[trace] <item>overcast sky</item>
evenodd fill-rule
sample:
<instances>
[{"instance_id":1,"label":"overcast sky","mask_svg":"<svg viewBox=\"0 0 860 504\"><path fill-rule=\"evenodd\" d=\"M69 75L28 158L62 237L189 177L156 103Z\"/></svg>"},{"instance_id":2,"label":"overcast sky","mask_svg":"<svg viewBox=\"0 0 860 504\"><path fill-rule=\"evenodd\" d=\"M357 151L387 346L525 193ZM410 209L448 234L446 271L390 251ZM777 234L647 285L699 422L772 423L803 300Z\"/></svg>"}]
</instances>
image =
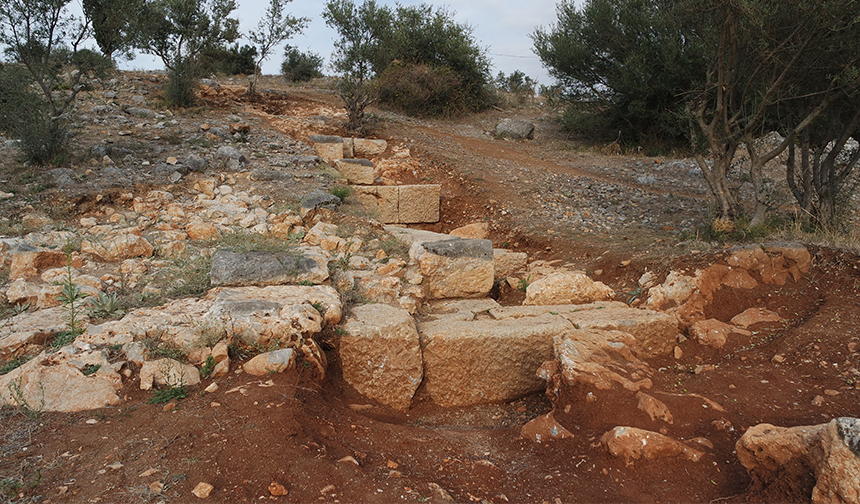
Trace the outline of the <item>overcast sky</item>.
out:
<instances>
[{"instance_id":1,"label":"overcast sky","mask_svg":"<svg viewBox=\"0 0 860 504\"><path fill-rule=\"evenodd\" d=\"M518 69L542 84L549 85L551 80L532 50L533 44L529 36L539 26L547 27L556 21L556 0L450 0L446 2L425 2L435 6L444 6L453 11L457 22L466 23L474 28L473 35L481 47L485 48L493 66L492 73L494 77L502 70L506 75ZM304 33L286 42L304 51L313 51L325 58L327 65L333 51L333 41L337 36L334 30L327 27L321 16L324 2L320 0L293 0L287 7L287 12L297 17L308 17L312 19ZM270 0L237 0L239 7L232 15L240 20L241 32L246 33L256 26ZM145 55L138 55L135 60L119 62L122 69L159 69L163 67L162 63ZM279 73L283 55L283 46L263 64L263 71L266 75ZM401 0L401 5L420 5L422 1L412 0ZM379 4L394 6L395 0L378 0ZM331 68L326 66L325 73L331 73ZM356 0L357 5L363 0Z\"/></svg>"}]
</instances>

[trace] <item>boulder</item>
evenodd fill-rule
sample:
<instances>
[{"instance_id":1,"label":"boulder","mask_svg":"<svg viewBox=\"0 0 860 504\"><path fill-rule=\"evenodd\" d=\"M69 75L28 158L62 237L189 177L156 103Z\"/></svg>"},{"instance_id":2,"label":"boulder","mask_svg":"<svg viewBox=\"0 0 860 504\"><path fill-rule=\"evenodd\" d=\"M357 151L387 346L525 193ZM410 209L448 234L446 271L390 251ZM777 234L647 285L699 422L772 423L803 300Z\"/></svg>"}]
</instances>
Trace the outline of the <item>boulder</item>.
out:
<instances>
[{"instance_id":1,"label":"boulder","mask_svg":"<svg viewBox=\"0 0 860 504\"><path fill-rule=\"evenodd\" d=\"M856 418L842 417L825 424L810 426L780 427L769 424L760 424L749 428L736 444L738 457L753 479L753 489L764 489L770 487L776 489L799 485L796 481L808 478L808 471L812 472L816 482L810 496L812 503L860 503L860 458L860 421ZM777 498L773 492L769 492L770 499Z\"/></svg>"},{"instance_id":2,"label":"boulder","mask_svg":"<svg viewBox=\"0 0 860 504\"><path fill-rule=\"evenodd\" d=\"M368 158L374 156L384 153L387 148L387 141L380 139L365 139L355 138L353 141L354 156L360 156Z\"/></svg>"},{"instance_id":3,"label":"boulder","mask_svg":"<svg viewBox=\"0 0 860 504\"><path fill-rule=\"evenodd\" d=\"M375 172L374 165L371 161L364 159L340 159L335 161L335 168L350 184L369 185L374 184L375 176Z\"/></svg>"},{"instance_id":4,"label":"boulder","mask_svg":"<svg viewBox=\"0 0 860 504\"><path fill-rule=\"evenodd\" d=\"M306 215L310 211L320 208L326 208L330 210L334 210L342 204L342 200L337 196L316 189L304 197L301 203L301 211L302 215Z\"/></svg>"},{"instance_id":5,"label":"boulder","mask_svg":"<svg viewBox=\"0 0 860 504\"><path fill-rule=\"evenodd\" d=\"M486 222L479 222L466 225L455 229L449 232L449 235L469 239L487 239L489 232L489 224Z\"/></svg>"},{"instance_id":6,"label":"boulder","mask_svg":"<svg viewBox=\"0 0 860 504\"><path fill-rule=\"evenodd\" d=\"M66 310L61 307L23 312L4 321L0 326L0 360L8 360L17 352L29 344L43 345L52 339L55 334L66 329Z\"/></svg>"},{"instance_id":7,"label":"boulder","mask_svg":"<svg viewBox=\"0 0 860 504\"><path fill-rule=\"evenodd\" d=\"M243 370L247 373L256 376L264 376L270 374L283 372L292 369L295 365L295 352L293 348L286 348L260 354L254 357L243 365Z\"/></svg>"},{"instance_id":8,"label":"boulder","mask_svg":"<svg viewBox=\"0 0 860 504\"><path fill-rule=\"evenodd\" d=\"M557 272L535 281L528 285L524 305L550 305L583 304L611 299L614 295L614 291L601 282L595 282L584 274L580 273Z\"/></svg>"},{"instance_id":9,"label":"boulder","mask_svg":"<svg viewBox=\"0 0 860 504\"><path fill-rule=\"evenodd\" d=\"M165 358L144 362L140 370L140 389L145 390L150 390L155 386L179 387L184 386L192 386L200 383L200 374L197 368L190 364L184 364L173 359Z\"/></svg>"},{"instance_id":10,"label":"boulder","mask_svg":"<svg viewBox=\"0 0 860 504\"><path fill-rule=\"evenodd\" d=\"M117 404L121 401L117 393L122 387L121 378L102 351L80 349L70 346L54 354L42 353L23 365L0 377L0 403L13 405L39 411L78 412Z\"/></svg>"},{"instance_id":11,"label":"boulder","mask_svg":"<svg viewBox=\"0 0 860 504\"><path fill-rule=\"evenodd\" d=\"M522 320L496 320L479 316L472 320L463 320L460 315L419 323L418 327L424 358L425 386L431 398L441 406L463 406L511 401L543 389L543 383L535 374L542 363L553 358L553 339L573 329L573 325L562 317L551 315L541 315Z\"/></svg>"},{"instance_id":12,"label":"boulder","mask_svg":"<svg viewBox=\"0 0 860 504\"><path fill-rule=\"evenodd\" d=\"M104 262L111 262L119 260L140 257L151 257L154 252L154 248L150 242L141 236L127 232L123 233L100 235L93 239L85 239L81 244L81 252L93 256L97 259Z\"/></svg>"},{"instance_id":13,"label":"boulder","mask_svg":"<svg viewBox=\"0 0 860 504\"><path fill-rule=\"evenodd\" d=\"M306 249L283 252L235 252L225 249L218 249L213 256L210 277L213 286L257 286L291 284L305 282L319 284L328 279L329 275L326 257Z\"/></svg>"},{"instance_id":14,"label":"boulder","mask_svg":"<svg viewBox=\"0 0 860 504\"><path fill-rule=\"evenodd\" d=\"M419 265L419 269L429 293L429 298L433 299L486 296L492 288L494 280L494 260L492 244L489 240L471 240L456 238L447 240L412 244L410 251L410 259Z\"/></svg>"},{"instance_id":15,"label":"boulder","mask_svg":"<svg viewBox=\"0 0 860 504\"><path fill-rule=\"evenodd\" d=\"M562 384L571 387L580 387L583 391L579 394L584 396L601 391L614 389L635 392L645 389L650 389L653 383L650 377L654 372L648 365L637 357L638 346L631 335L618 331L602 331L575 329L565 333L554 341L554 354L558 362L558 370L561 383L549 383L555 389ZM553 373L541 373L546 380L551 381Z\"/></svg>"},{"instance_id":16,"label":"boulder","mask_svg":"<svg viewBox=\"0 0 860 504\"><path fill-rule=\"evenodd\" d=\"M218 237L220 234L218 227L211 223L200 221L192 221L185 227L185 231L190 239L195 240L207 240Z\"/></svg>"},{"instance_id":17,"label":"boulder","mask_svg":"<svg viewBox=\"0 0 860 504\"><path fill-rule=\"evenodd\" d=\"M414 319L406 310L380 304L370 304L354 307L344 326L345 332L340 339L339 352L344 380L364 396L398 410L408 410L415 392L422 381L424 372L420 342Z\"/></svg>"},{"instance_id":18,"label":"boulder","mask_svg":"<svg viewBox=\"0 0 860 504\"><path fill-rule=\"evenodd\" d=\"M335 325L341 321L342 307L339 295L331 286L268 286L259 287L224 288L220 290L209 310L201 317L202 321L228 329L230 334L250 344L265 346L276 341L281 346L297 341L301 338L308 338L319 332L326 325Z\"/></svg>"},{"instance_id":19,"label":"boulder","mask_svg":"<svg viewBox=\"0 0 860 504\"><path fill-rule=\"evenodd\" d=\"M19 250L11 254L11 264L9 274L9 280L15 280L19 279L39 276L40 273L46 269L61 267L66 264L67 258L64 252L56 250L44 249L39 249L26 247L33 250Z\"/></svg>"},{"instance_id":20,"label":"boulder","mask_svg":"<svg viewBox=\"0 0 860 504\"><path fill-rule=\"evenodd\" d=\"M534 138L535 125L529 122L520 120L514 120L505 118L499 123L497 125L495 129L495 136L498 138L509 138L517 140L532 139Z\"/></svg>"},{"instance_id":21,"label":"boulder","mask_svg":"<svg viewBox=\"0 0 860 504\"><path fill-rule=\"evenodd\" d=\"M234 147L228 146L220 146L216 153L216 158L225 162L229 168L234 169L248 165L249 161L246 156Z\"/></svg>"},{"instance_id":22,"label":"boulder","mask_svg":"<svg viewBox=\"0 0 860 504\"><path fill-rule=\"evenodd\" d=\"M627 465L632 465L635 460L643 459L670 458L681 456L691 461L698 462L705 453L694 449L676 440L658 433L631 427L618 426L603 435L601 441L612 455L624 458Z\"/></svg>"},{"instance_id":23,"label":"boulder","mask_svg":"<svg viewBox=\"0 0 860 504\"><path fill-rule=\"evenodd\" d=\"M700 344L716 348L720 348L726 344L728 337L735 329L735 327L715 319L709 319L694 323L689 329L689 336Z\"/></svg>"}]
</instances>

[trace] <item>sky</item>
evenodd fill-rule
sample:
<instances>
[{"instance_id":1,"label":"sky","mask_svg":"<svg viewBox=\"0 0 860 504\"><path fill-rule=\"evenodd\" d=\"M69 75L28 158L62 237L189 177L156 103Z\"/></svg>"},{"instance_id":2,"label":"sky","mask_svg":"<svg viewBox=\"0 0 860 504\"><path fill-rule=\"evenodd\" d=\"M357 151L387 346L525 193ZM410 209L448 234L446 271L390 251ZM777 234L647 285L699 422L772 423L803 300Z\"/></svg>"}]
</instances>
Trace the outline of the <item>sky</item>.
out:
<instances>
[{"instance_id":1,"label":"sky","mask_svg":"<svg viewBox=\"0 0 860 504\"><path fill-rule=\"evenodd\" d=\"M529 36L538 27L548 27L556 22L556 0L449 0L445 2L424 1L438 7L445 7L453 13L457 23L465 23L473 27L473 35L480 47L484 48L493 66L492 73L493 78L501 71L508 75L518 69L541 84L550 85L552 80L533 51L533 42ZM323 0L294 0L287 4L286 11L297 17L309 17L311 21L303 33L292 38L287 44L296 46L303 51L312 51L325 58L327 66L323 73L333 73L328 63L334 48L333 43L337 36L335 31L327 27L321 16L324 4ZM239 7L232 15L240 20L240 28L243 34L256 27L270 0L237 0ZM138 69L149 70L164 68L161 61L139 53L133 61L119 61L120 68L128 70ZM283 57L283 45L262 64L263 74L279 74ZM400 0L401 5L418 5L423 2L416 0ZM378 0L378 4L394 6L395 0ZM242 40L239 44L247 44L248 40Z\"/></svg>"}]
</instances>

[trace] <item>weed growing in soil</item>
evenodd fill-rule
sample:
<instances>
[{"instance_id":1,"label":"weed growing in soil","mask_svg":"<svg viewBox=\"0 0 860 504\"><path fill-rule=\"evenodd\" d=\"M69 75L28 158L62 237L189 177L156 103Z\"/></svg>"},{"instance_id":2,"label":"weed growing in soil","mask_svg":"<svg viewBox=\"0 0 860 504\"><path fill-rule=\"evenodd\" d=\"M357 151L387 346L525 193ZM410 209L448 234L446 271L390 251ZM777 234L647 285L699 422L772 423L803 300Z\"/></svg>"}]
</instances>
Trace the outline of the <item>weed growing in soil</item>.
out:
<instances>
[{"instance_id":1,"label":"weed growing in soil","mask_svg":"<svg viewBox=\"0 0 860 504\"><path fill-rule=\"evenodd\" d=\"M523 292L526 292L528 287L530 284L530 275L525 278L519 280L517 284L517 289Z\"/></svg>"},{"instance_id":2,"label":"weed growing in soil","mask_svg":"<svg viewBox=\"0 0 860 504\"><path fill-rule=\"evenodd\" d=\"M5 375L29 361L33 357L19 357L3 363L0 367L0 375Z\"/></svg>"},{"instance_id":3,"label":"weed growing in soil","mask_svg":"<svg viewBox=\"0 0 860 504\"><path fill-rule=\"evenodd\" d=\"M215 359L211 355L207 357L205 364L201 367L200 372L201 378L204 379L209 378L214 370L216 365Z\"/></svg>"},{"instance_id":4,"label":"weed growing in soil","mask_svg":"<svg viewBox=\"0 0 860 504\"><path fill-rule=\"evenodd\" d=\"M331 194L341 199L341 200L345 200L351 193L351 189L349 187L340 185L335 185L330 191Z\"/></svg>"},{"instance_id":5,"label":"weed growing in soil","mask_svg":"<svg viewBox=\"0 0 860 504\"><path fill-rule=\"evenodd\" d=\"M186 386L170 386L166 388L154 390L152 396L148 401L149 404L159 404L168 402L175 399L182 399L188 397L188 391Z\"/></svg>"},{"instance_id":6,"label":"weed growing in soil","mask_svg":"<svg viewBox=\"0 0 860 504\"><path fill-rule=\"evenodd\" d=\"M115 294L110 294L99 292L97 296L87 299L88 306L87 311L90 318L104 320L113 320L122 318L125 314L123 303Z\"/></svg>"}]
</instances>

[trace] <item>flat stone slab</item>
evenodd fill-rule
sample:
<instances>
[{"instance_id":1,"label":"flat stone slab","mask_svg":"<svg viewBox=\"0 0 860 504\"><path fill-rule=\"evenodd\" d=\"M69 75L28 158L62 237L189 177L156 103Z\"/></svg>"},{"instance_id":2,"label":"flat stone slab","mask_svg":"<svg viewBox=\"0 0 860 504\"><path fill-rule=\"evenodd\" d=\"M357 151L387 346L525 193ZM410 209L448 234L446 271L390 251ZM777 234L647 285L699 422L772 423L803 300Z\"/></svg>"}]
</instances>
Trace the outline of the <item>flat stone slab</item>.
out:
<instances>
[{"instance_id":1,"label":"flat stone slab","mask_svg":"<svg viewBox=\"0 0 860 504\"><path fill-rule=\"evenodd\" d=\"M213 286L256 286L294 284L304 282L319 284L328 279L329 274L326 258L320 254L314 254L306 250L297 250L293 252L247 252L237 253L223 248L213 254L210 278Z\"/></svg>"},{"instance_id":2,"label":"flat stone slab","mask_svg":"<svg viewBox=\"0 0 860 504\"><path fill-rule=\"evenodd\" d=\"M485 297L492 288L494 277L494 257L491 240L474 240L458 238L453 238L445 240L412 244L409 258L419 265L419 269L431 299Z\"/></svg>"},{"instance_id":3,"label":"flat stone slab","mask_svg":"<svg viewBox=\"0 0 860 504\"><path fill-rule=\"evenodd\" d=\"M580 305L562 305L503 307L490 310L490 315L497 319L515 319L546 314L556 314L563 317L581 329L609 331L620 331L628 333L637 341L641 353L645 358L660 355L668 355L674 348L679 330L677 318L672 315L656 311L632 308L621 302L607 301Z\"/></svg>"}]
</instances>

